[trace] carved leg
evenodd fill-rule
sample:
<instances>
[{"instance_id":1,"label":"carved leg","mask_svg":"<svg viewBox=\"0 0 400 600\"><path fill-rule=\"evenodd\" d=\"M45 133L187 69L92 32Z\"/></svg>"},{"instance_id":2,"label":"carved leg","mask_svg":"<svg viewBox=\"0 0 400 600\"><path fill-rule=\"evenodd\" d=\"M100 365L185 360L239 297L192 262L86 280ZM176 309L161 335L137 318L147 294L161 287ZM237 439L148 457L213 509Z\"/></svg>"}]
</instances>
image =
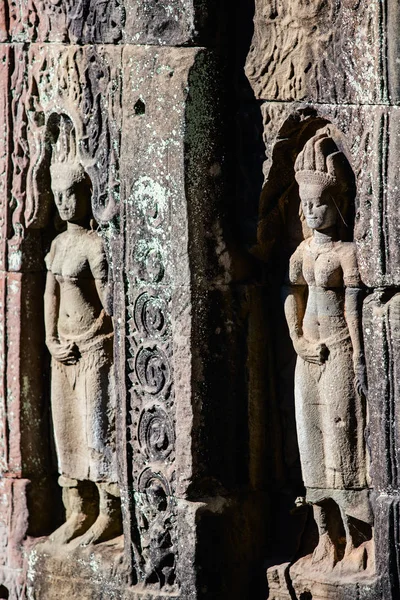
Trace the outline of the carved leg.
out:
<instances>
[{"instance_id":1,"label":"carved leg","mask_svg":"<svg viewBox=\"0 0 400 600\"><path fill-rule=\"evenodd\" d=\"M353 518L346 513L345 509L340 508L346 537L346 544L343 564L343 568L346 572L357 573L361 572L367 568L367 562L368 558L366 545L363 543L368 541L372 536L369 532L370 528L368 525L357 519Z\"/></svg>"},{"instance_id":2,"label":"carved leg","mask_svg":"<svg viewBox=\"0 0 400 600\"><path fill-rule=\"evenodd\" d=\"M313 505L313 514L318 528L319 540L318 544L313 553L312 562L315 563L319 563L323 562L328 568L332 569L337 561L336 560L336 551L334 543L331 538L328 527L328 518L327 509L323 506Z\"/></svg>"},{"instance_id":3,"label":"carved leg","mask_svg":"<svg viewBox=\"0 0 400 600\"><path fill-rule=\"evenodd\" d=\"M122 522L121 507L118 487L116 484L98 483L97 485L99 493L99 514L95 522L81 539L80 545L84 546L109 540L121 534L122 534Z\"/></svg>"},{"instance_id":4,"label":"carved leg","mask_svg":"<svg viewBox=\"0 0 400 600\"><path fill-rule=\"evenodd\" d=\"M61 476L59 479L59 484L62 488L63 501L66 511L67 521L50 536L50 542L58 544L65 544L86 532L96 520L97 514L96 505L93 498L93 495L83 481L81 482Z\"/></svg>"}]
</instances>

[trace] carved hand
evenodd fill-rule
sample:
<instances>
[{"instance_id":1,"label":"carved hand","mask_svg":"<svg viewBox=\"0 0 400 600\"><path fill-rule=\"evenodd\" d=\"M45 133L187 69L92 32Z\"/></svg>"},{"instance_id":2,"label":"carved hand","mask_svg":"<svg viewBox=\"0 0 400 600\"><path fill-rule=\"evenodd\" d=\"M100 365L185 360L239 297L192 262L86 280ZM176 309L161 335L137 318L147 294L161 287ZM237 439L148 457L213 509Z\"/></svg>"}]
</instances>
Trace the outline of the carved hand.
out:
<instances>
[{"instance_id":1,"label":"carved hand","mask_svg":"<svg viewBox=\"0 0 400 600\"><path fill-rule=\"evenodd\" d=\"M46 343L49 350L53 358L62 363L68 365L75 364L78 362L80 355L78 348L75 343L62 344L61 342L55 339L49 339Z\"/></svg>"},{"instance_id":2,"label":"carved hand","mask_svg":"<svg viewBox=\"0 0 400 600\"><path fill-rule=\"evenodd\" d=\"M355 376L354 380L354 384L356 391L360 396L364 396L364 398L367 398L368 389L367 386L367 378L366 367L364 361L360 359L354 361Z\"/></svg>"},{"instance_id":3,"label":"carved hand","mask_svg":"<svg viewBox=\"0 0 400 600\"><path fill-rule=\"evenodd\" d=\"M307 341L302 337L300 337L294 342L294 346L297 354L304 360L308 362L321 365L324 364L327 359L329 354L329 350L324 343L311 343Z\"/></svg>"}]
</instances>

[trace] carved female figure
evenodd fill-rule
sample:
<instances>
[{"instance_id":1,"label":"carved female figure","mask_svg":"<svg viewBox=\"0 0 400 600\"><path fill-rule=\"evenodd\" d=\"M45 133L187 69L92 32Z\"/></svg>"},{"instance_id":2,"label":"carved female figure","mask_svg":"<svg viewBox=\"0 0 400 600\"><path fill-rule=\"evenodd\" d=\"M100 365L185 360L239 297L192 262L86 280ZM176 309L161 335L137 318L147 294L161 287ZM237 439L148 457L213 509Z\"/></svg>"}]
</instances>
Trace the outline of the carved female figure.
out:
<instances>
[{"instance_id":1,"label":"carved female figure","mask_svg":"<svg viewBox=\"0 0 400 600\"><path fill-rule=\"evenodd\" d=\"M57 456L67 520L52 536L52 541L65 543L82 534L81 545L102 541L122 533L115 462L114 406L110 380L113 358L113 327L111 319L106 255L101 238L91 227L91 183L81 164L67 158L50 165L52 193L61 219L67 222L67 229L53 240L46 262L48 270L45 294L46 343L52 357L51 403Z\"/></svg>"},{"instance_id":2,"label":"carved female figure","mask_svg":"<svg viewBox=\"0 0 400 600\"><path fill-rule=\"evenodd\" d=\"M327 561L331 568L342 558L351 557L354 567L366 558L360 556L366 549L354 552L368 537L370 513L366 480L366 456L364 440L366 380L361 335L361 284L354 243L345 241L343 234L347 227L346 220L351 199L346 192L347 182L339 176L344 173L346 160L326 130L322 130L307 142L295 163L295 176L298 183L302 210L307 224L313 235L301 243L290 259L289 278L285 303L285 312L291 337L298 356L295 375L295 399L296 421L303 478L307 491L307 500L314 505L314 514L319 530L319 543L313 554L313 562ZM340 516L345 532L345 548L336 522Z\"/></svg>"}]
</instances>

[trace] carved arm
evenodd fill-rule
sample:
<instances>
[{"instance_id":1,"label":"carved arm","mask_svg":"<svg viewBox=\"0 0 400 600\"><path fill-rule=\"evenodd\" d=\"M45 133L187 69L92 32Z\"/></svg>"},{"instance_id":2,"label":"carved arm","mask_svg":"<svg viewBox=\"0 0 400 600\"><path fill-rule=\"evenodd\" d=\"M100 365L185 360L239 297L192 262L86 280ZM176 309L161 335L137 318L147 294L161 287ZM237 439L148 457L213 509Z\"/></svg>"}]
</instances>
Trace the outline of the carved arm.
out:
<instances>
[{"instance_id":1,"label":"carved arm","mask_svg":"<svg viewBox=\"0 0 400 600\"><path fill-rule=\"evenodd\" d=\"M296 353L305 361L318 364L323 364L327 357L328 352L324 343L312 343L305 339L303 335L302 325L306 307L307 285L286 285L283 289L285 314L289 329L290 336L292 340Z\"/></svg>"},{"instance_id":2,"label":"carved arm","mask_svg":"<svg viewBox=\"0 0 400 600\"><path fill-rule=\"evenodd\" d=\"M103 279L95 279L96 288L101 302L105 311L109 316L113 316L113 289L112 282L107 279L101 278Z\"/></svg>"},{"instance_id":3,"label":"carved arm","mask_svg":"<svg viewBox=\"0 0 400 600\"><path fill-rule=\"evenodd\" d=\"M59 285L53 273L49 271L47 271L46 285L44 297L45 313L46 344L52 356L60 362L67 364L74 364L77 362L79 353L75 343L61 344L58 334L58 324L60 300L60 292Z\"/></svg>"},{"instance_id":4,"label":"carved arm","mask_svg":"<svg viewBox=\"0 0 400 600\"><path fill-rule=\"evenodd\" d=\"M96 234L89 255L89 262L93 277L94 277L97 292L103 307L108 315L113 317L113 285L110 279L110 271L104 246L103 241L100 236Z\"/></svg>"},{"instance_id":5,"label":"carved arm","mask_svg":"<svg viewBox=\"0 0 400 600\"><path fill-rule=\"evenodd\" d=\"M50 270L47 274L45 292L44 296L45 320L46 344L49 348L54 342L58 342L58 333L57 326L59 307L59 286L54 275Z\"/></svg>"},{"instance_id":6,"label":"carved arm","mask_svg":"<svg viewBox=\"0 0 400 600\"><path fill-rule=\"evenodd\" d=\"M367 380L363 348L362 333L362 324L361 320L363 293L362 289L355 287L346 287L345 292L345 316L348 326L353 348L353 360L355 375L355 383L357 392L366 396L367 392Z\"/></svg>"}]
</instances>

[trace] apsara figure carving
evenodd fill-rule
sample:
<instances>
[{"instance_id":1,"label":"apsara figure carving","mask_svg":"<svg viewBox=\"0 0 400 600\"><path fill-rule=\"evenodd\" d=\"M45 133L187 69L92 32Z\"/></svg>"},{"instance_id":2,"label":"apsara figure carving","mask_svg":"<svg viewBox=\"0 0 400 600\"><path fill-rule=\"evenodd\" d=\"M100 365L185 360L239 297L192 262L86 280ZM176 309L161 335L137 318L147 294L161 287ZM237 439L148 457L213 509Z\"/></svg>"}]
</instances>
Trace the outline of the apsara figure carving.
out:
<instances>
[{"instance_id":1,"label":"apsara figure carving","mask_svg":"<svg viewBox=\"0 0 400 600\"><path fill-rule=\"evenodd\" d=\"M67 520L51 537L53 542L66 543L80 535L82 545L108 540L121 532L120 500L116 474L114 407L112 385L113 346L113 327L110 308L111 303L108 276L108 266L102 239L92 227L90 179L76 157L75 130L66 117L61 117L59 135L53 149L50 169L52 193L61 219L67 223L67 229L53 240L46 262L48 270L45 297L46 343L52 357L51 403L56 447L60 477Z\"/></svg>"},{"instance_id":2,"label":"apsara figure carving","mask_svg":"<svg viewBox=\"0 0 400 600\"><path fill-rule=\"evenodd\" d=\"M354 241L344 241L352 236L348 221L352 200L348 177L350 166L326 128L320 131L306 143L295 163L295 176L298 183L302 210L312 235L300 244L290 259L289 280L286 290L285 311L290 333L297 355L295 378L295 399L296 421L303 478L307 491L307 500L312 504L319 533L319 543L314 551L312 561L328 571L341 562L340 569L354 571L365 569L368 555L366 542L371 538L371 519L367 487L366 450L364 440L366 421L366 376L362 344L361 321L362 292Z\"/></svg>"}]
</instances>

